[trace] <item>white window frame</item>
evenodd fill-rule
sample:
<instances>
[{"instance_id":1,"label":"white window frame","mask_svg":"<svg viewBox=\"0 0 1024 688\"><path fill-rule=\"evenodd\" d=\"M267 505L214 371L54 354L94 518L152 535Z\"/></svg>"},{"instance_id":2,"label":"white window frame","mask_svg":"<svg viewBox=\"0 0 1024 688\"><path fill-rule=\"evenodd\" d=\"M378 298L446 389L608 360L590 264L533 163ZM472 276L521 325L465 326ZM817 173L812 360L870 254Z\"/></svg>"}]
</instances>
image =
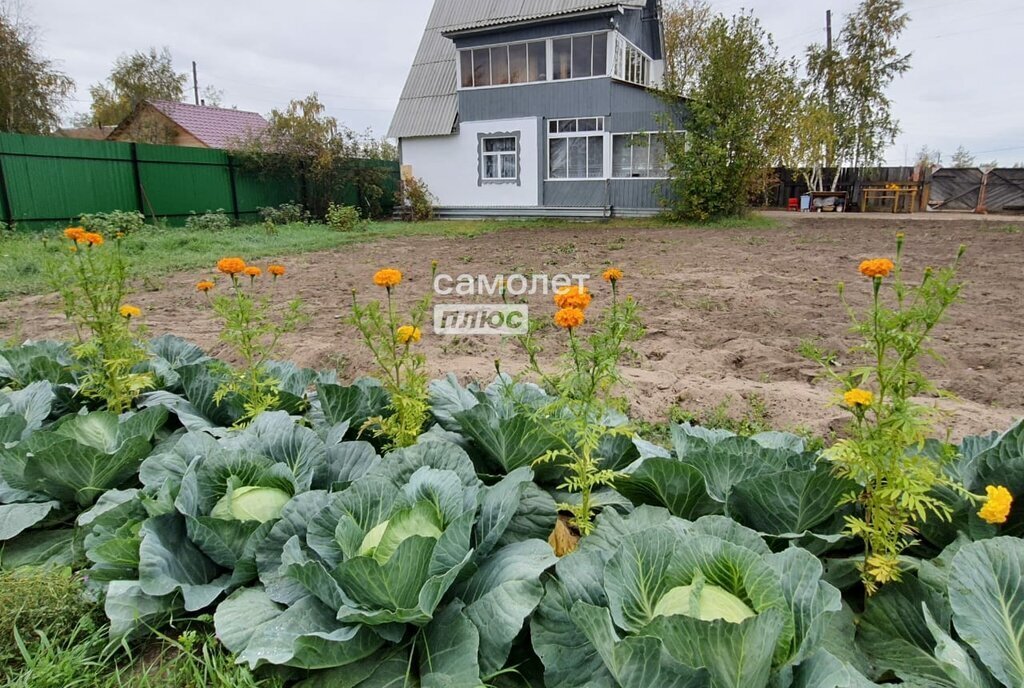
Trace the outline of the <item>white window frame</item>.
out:
<instances>
[{"instance_id":1,"label":"white window frame","mask_svg":"<svg viewBox=\"0 0 1024 688\"><path fill-rule=\"evenodd\" d=\"M610 172L609 141L605 117L601 116L589 117L555 118L545 121L546 147L546 156L547 160L545 181L555 181L559 182L572 181L584 181L607 180ZM598 176L574 177L553 177L551 173L551 141L562 139L568 140L573 138L602 139L602 174ZM577 121L577 127L580 120L596 120L597 126L596 130L565 132L551 132L552 124L557 131L559 122ZM588 171L589 173L590 143L588 139L587 148Z\"/></svg>"},{"instance_id":2,"label":"white window frame","mask_svg":"<svg viewBox=\"0 0 1024 688\"><path fill-rule=\"evenodd\" d=\"M513 135L488 135L480 138L481 176L482 182L516 182L519 178L519 147L517 138ZM486 151L486 142L492 140L507 140L513 141L513 151L498 151L490 152ZM503 176L504 167L502 161L502 156L511 156L514 162L513 166L514 174L510 176ZM487 177L487 158L494 158L498 177Z\"/></svg>"},{"instance_id":3,"label":"white window frame","mask_svg":"<svg viewBox=\"0 0 1024 688\"><path fill-rule=\"evenodd\" d=\"M457 51L456 64L457 91L515 87L557 82L583 81L590 79L599 79L614 76L613 52L616 41L615 36L620 35L615 31L589 31L531 40L503 42L464 48ZM546 57L546 69L545 78L534 81L528 81L521 83L493 84L482 86L463 86L462 53L467 51L471 53L475 50L509 47L516 45L526 45L544 42ZM605 72L601 74L595 74L588 77L574 77L566 79L554 79L553 46L554 41L560 39L572 39L583 36L595 36L600 34L607 34L606 47ZM493 82L493 63L492 61L490 78ZM572 59L570 53L570 65Z\"/></svg>"},{"instance_id":4,"label":"white window frame","mask_svg":"<svg viewBox=\"0 0 1024 688\"><path fill-rule=\"evenodd\" d=\"M612 161L609 173L611 179L618 180L664 180L669 178L668 173L671 166L667 158L667 141L666 146L665 174L661 176L615 176L615 137L627 137L648 136L647 150L648 160L647 169L652 169L650 157L653 148L652 143L654 137L666 137L672 134L681 134L681 131L669 132L652 132L642 131L640 132L619 132L611 133L611 151ZM635 151L639 146L630 145L630 170L634 168Z\"/></svg>"},{"instance_id":5,"label":"white window frame","mask_svg":"<svg viewBox=\"0 0 1024 688\"><path fill-rule=\"evenodd\" d=\"M646 87L652 87L654 59L620 33L616 31L612 39L614 46L612 50L612 58L609 62L609 70L613 78L629 83ZM632 73L627 73L627 65L630 53L641 59L639 72L636 67L638 63L634 59Z\"/></svg>"}]
</instances>

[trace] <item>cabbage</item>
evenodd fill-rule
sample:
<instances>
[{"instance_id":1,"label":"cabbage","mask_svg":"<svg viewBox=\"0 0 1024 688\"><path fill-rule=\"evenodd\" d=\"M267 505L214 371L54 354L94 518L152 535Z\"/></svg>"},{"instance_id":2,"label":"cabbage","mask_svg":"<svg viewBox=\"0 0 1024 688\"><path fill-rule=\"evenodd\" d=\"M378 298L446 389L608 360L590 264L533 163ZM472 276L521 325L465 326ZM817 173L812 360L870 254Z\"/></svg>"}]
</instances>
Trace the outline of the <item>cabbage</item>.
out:
<instances>
[{"instance_id":1,"label":"cabbage","mask_svg":"<svg viewBox=\"0 0 1024 688\"><path fill-rule=\"evenodd\" d=\"M413 508L401 511L372 529L364 538L358 552L359 556L371 557L380 564L387 563L401 544L410 537L417 536L437 540L442 534L442 524L436 510L428 502L419 502Z\"/></svg>"},{"instance_id":2,"label":"cabbage","mask_svg":"<svg viewBox=\"0 0 1024 688\"><path fill-rule=\"evenodd\" d=\"M252 521L263 523L279 518L284 507L293 496L278 488L247 486L228 491L217 503L212 510L210 515L214 518L225 520Z\"/></svg>"},{"instance_id":3,"label":"cabbage","mask_svg":"<svg viewBox=\"0 0 1024 688\"><path fill-rule=\"evenodd\" d=\"M756 614L740 598L720 587L709 584L693 584L673 588L660 599L654 610L654 616L663 616L682 615L706 621L724 620L730 623L740 623Z\"/></svg>"}]
</instances>

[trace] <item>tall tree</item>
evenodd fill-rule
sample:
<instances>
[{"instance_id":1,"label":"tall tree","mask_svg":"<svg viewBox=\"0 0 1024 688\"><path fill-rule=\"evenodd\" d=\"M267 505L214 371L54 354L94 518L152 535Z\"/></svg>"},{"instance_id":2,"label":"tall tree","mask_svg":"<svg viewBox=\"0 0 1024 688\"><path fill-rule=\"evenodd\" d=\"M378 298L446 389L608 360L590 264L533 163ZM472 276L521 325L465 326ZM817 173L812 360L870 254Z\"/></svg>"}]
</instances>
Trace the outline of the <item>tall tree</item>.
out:
<instances>
[{"instance_id":1,"label":"tall tree","mask_svg":"<svg viewBox=\"0 0 1024 688\"><path fill-rule=\"evenodd\" d=\"M670 210L674 215L688 219L704 220L742 214L754 194L764 191L767 183L766 171L790 156L794 139L792 126L798 106L798 98L793 85L797 79L795 62L781 58L772 38L752 14L744 13L732 17L716 16L708 22L702 39L700 65L691 77L692 88L688 89L690 117L685 134L668 134L667 148L672 167ZM668 94L673 100L682 94L678 83L672 83L672 78L681 78L682 71L669 75Z\"/></svg>"},{"instance_id":2,"label":"tall tree","mask_svg":"<svg viewBox=\"0 0 1024 688\"><path fill-rule=\"evenodd\" d=\"M911 55L899 51L899 40L910 19L905 12L903 0L862 0L856 11L848 16L831 50L819 44L813 45L807 50L808 96L827 107L833 133L830 144L819 164L823 167L844 167L865 168L883 161L885 151L894 141L900 131L887 90L895 79L909 70ZM837 173L833 180L834 189L839 177Z\"/></svg>"},{"instance_id":3,"label":"tall tree","mask_svg":"<svg viewBox=\"0 0 1024 688\"><path fill-rule=\"evenodd\" d=\"M663 17L666 69L666 82L674 93L685 95L691 93L696 86L697 79L706 61L704 42L710 23L715 15L707 0L668 0L663 9Z\"/></svg>"},{"instance_id":4,"label":"tall tree","mask_svg":"<svg viewBox=\"0 0 1024 688\"><path fill-rule=\"evenodd\" d=\"M148 52L138 52L118 57L106 82L94 85L90 88L92 121L97 125L117 125L129 115L137 104L145 100L163 100L180 101L184 98L187 75L175 71L170 50L165 47L159 51L151 47Z\"/></svg>"},{"instance_id":5,"label":"tall tree","mask_svg":"<svg viewBox=\"0 0 1024 688\"><path fill-rule=\"evenodd\" d=\"M57 69L52 62L38 52L36 28L23 19L20 2L0 1L0 130L25 134L47 134L59 127L61 114L74 87L73 80Z\"/></svg>"},{"instance_id":6,"label":"tall tree","mask_svg":"<svg viewBox=\"0 0 1024 688\"><path fill-rule=\"evenodd\" d=\"M954 168L972 168L976 166L976 158L962 145L960 145L953 155L951 161Z\"/></svg>"}]
</instances>

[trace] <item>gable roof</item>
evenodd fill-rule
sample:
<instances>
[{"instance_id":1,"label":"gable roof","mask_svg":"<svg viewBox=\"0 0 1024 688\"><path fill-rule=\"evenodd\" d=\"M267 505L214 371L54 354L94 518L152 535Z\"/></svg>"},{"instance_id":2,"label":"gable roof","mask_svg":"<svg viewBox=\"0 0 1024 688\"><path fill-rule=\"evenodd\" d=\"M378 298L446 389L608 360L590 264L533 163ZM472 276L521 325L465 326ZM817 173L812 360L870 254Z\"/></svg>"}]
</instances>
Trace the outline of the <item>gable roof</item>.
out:
<instances>
[{"instance_id":1,"label":"gable roof","mask_svg":"<svg viewBox=\"0 0 1024 688\"><path fill-rule=\"evenodd\" d=\"M644 8L648 0L617 0L613 1L583 0L435 0L433 8L388 133L391 138L450 135L453 131L458 113L456 51L454 42L442 34L453 32L552 17L612 7Z\"/></svg>"},{"instance_id":2,"label":"gable roof","mask_svg":"<svg viewBox=\"0 0 1024 688\"><path fill-rule=\"evenodd\" d=\"M204 144L210 148L225 149L233 147L237 142L252 134L258 134L269 126L267 120L259 113L207 106L198 106L180 102L157 100L149 100L141 104L153 107ZM135 117L139 108L120 124L111 137L118 133Z\"/></svg>"}]
</instances>

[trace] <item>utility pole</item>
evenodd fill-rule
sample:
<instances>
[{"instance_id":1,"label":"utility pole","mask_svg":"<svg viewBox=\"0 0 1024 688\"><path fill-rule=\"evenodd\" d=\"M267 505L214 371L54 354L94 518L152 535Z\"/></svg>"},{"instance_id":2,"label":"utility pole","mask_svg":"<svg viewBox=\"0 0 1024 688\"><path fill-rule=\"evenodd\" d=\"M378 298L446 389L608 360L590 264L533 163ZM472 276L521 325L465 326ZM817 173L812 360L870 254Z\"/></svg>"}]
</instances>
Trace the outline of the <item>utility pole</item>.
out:
<instances>
[{"instance_id":1,"label":"utility pole","mask_svg":"<svg viewBox=\"0 0 1024 688\"><path fill-rule=\"evenodd\" d=\"M200 105L199 88L198 83L197 64L194 60L192 63L193 78L194 90L195 101L195 105Z\"/></svg>"},{"instance_id":2,"label":"utility pole","mask_svg":"<svg viewBox=\"0 0 1024 688\"><path fill-rule=\"evenodd\" d=\"M832 19L832 11L827 9L826 16L827 46L827 50L831 53L833 46Z\"/></svg>"}]
</instances>

